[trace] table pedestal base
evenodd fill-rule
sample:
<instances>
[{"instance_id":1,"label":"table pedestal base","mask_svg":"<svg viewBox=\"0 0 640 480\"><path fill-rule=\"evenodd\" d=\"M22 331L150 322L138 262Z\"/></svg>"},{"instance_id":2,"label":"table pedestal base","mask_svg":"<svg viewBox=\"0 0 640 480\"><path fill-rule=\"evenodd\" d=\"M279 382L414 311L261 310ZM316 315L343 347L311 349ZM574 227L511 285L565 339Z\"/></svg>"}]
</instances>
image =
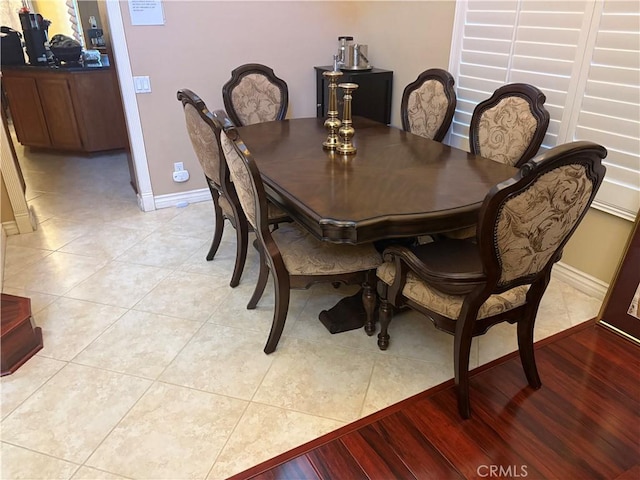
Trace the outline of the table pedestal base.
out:
<instances>
[{"instance_id":1,"label":"table pedestal base","mask_svg":"<svg viewBox=\"0 0 640 480\"><path fill-rule=\"evenodd\" d=\"M363 327L366 321L367 316L362 301L362 288L356 294L342 299L334 306L328 310L323 310L319 315L319 319L322 323L332 334L339 333L356 329Z\"/></svg>"}]
</instances>

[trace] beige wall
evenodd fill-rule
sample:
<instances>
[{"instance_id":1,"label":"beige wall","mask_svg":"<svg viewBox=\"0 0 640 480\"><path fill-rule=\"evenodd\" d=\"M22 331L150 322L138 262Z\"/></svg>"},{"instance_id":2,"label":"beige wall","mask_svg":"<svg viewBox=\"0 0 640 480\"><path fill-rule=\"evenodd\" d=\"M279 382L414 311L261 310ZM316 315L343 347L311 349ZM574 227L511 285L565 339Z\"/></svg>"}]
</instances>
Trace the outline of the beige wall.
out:
<instances>
[{"instance_id":1,"label":"beige wall","mask_svg":"<svg viewBox=\"0 0 640 480\"><path fill-rule=\"evenodd\" d=\"M617 266L622 256L626 242L633 229L633 222L606 213L592 208L584 218L578 229L565 248L562 261L567 264L606 283L611 282Z\"/></svg>"},{"instance_id":2,"label":"beige wall","mask_svg":"<svg viewBox=\"0 0 640 480\"><path fill-rule=\"evenodd\" d=\"M455 5L453 1L391 2L306 2L262 1L258 2L164 1L165 26L131 26L127 3L121 4L133 75L150 75L153 92L137 97L154 196L206 188L187 137L180 107L175 95L178 88L190 88L203 97L211 109L222 108L221 87L229 78L231 70L242 63L257 62L270 65L280 77L288 82L290 93L289 117L315 116L315 80L313 66L329 64L337 46L337 36L347 34L368 45L372 65L394 71L392 124L400 126L399 103L404 86L414 80L422 70L432 67L448 68ZM604 282L610 282L632 227L632 222L592 209L565 249L563 262ZM172 163L181 160L192 173L191 180L181 185L171 181Z\"/></svg>"},{"instance_id":3,"label":"beige wall","mask_svg":"<svg viewBox=\"0 0 640 480\"><path fill-rule=\"evenodd\" d=\"M1 171L0 173L0 223L11 222L15 220L13 209L11 205L7 190Z\"/></svg>"}]
</instances>

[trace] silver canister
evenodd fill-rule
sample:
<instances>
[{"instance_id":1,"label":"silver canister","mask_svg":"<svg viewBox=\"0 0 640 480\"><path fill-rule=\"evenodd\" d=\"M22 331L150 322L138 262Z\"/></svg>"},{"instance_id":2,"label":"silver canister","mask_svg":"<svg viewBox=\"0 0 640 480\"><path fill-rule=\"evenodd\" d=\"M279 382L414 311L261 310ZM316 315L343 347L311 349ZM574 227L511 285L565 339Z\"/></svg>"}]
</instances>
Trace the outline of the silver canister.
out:
<instances>
[{"instance_id":1,"label":"silver canister","mask_svg":"<svg viewBox=\"0 0 640 480\"><path fill-rule=\"evenodd\" d=\"M343 68L350 70L363 70L371 68L368 57L368 45L362 44L353 44L347 46L345 63Z\"/></svg>"},{"instance_id":2,"label":"silver canister","mask_svg":"<svg viewBox=\"0 0 640 480\"><path fill-rule=\"evenodd\" d=\"M368 57L368 45L362 44L355 44L353 51L353 67L357 69L366 69L370 67Z\"/></svg>"}]
</instances>

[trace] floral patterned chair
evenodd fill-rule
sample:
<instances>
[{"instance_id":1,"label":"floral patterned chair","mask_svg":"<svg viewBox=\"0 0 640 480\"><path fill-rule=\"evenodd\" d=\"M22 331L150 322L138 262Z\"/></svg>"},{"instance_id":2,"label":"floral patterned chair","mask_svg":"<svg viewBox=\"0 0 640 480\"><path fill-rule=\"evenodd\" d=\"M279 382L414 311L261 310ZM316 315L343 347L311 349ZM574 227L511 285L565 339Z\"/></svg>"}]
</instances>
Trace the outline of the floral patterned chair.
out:
<instances>
[{"instance_id":1,"label":"floral patterned chair","mask_svg":"<svg viewBox=\"0 0 640 480\"><path fill-rule=\"evenodd\" d=\"M550 116L544 105L547 97L538 89L530 84L514 83L505 85L497 89L490 98L478 104L474 110L470 125L469 138L471 153L514 166L520 167L537 153L547 131ZM442 234L450 238L473 238L476 233L476 225Z\"/></svg>"},{"instance_id":2,"label":"floral patterned chair","mask_svg":"<svg viewBox=\"0 0 640 480\"><path fill-rule=\"evenodd\" d=\"M215 229L211 246L206 257L207 261L212 261L220 245L224 227L224 219L228 220L236 230L237 242L237 251L234 269L230 283L231 288L238 285L244 268L248 247L248 234L250 228L244 216L233 187L228 178L228 172L224 161L220 161L222 157L220 142L220 136L223 128L228 128L233 126L223 110L219 110L214 113L210 112L202 99L189 89L182 89L177 91L177 97L183 106L187 131L193 147L202 169L213 200L215 220ZM281 222L291 221L287 214L269 203L269 223L276 225Z\"/></svg>"},{"instance_id":3,"label":"floral patterned chair","mask_svg":"<svg viewBox=\"0 0 640 480\"><path fill-rule=\"evenodd\" d=\"M490 98L480 103L475 107L470 124L469 138L471 153L518 167L524 164L537 153L546 133L549 123L549 113L544 106L546 99L545 95L536 87L528 84L512 83L503 86L497 89Z\"/></svg>"},{"instance_id":4,"label":"floral patterned chair","mask_svg":"<svg viewBox=\"0 0 640 480\"><path fill-rule=\"evenodd\" d=\"M233 69L231 79L224 85L222 90L224 106L233 123L238 126L243 126L257 123L285 119L288 107L288 88L286 82L276 76L271 68L260 64L246 64Z\"/></svg>"},{"instance_id":5,"label":"floral patterned chair","mask_svg":"<svg viewBox=\"0 0 640 480\"><path fill-rule=\"evenodd\" d=\"M454 80L450 73L444 70L434 68L422 72L415 81L405 87L402 97L401 108L402 125L404 130L437 141L442 141L448 131L455 112L456 102L456 97L454 89Z\"/></svg>"},{"instance_id":6,"label":"floral patterned chair","mask_svg":"<svg viewBox=\"0 0 640 480\"><path fill-rule=\"evenodd\" d=\"M257 165L235 129L228 129L221 137L221 143L231 177L247 220L256 232L256 246L260 252L261 262L259 277L254 293L247 306L248 310L255 308L264 291L270 271L273 277L275 290L275 305L272 326L264 351L267 355L275 350L282 333L287 315L291 288L307 288L313 284L323 282L353 284L361 284L363 288L363 305L367 315L367 322L372 321L376 302L374 289L375 269L382 261L381 256L371 244L361 245L338 245L318 240L304 229L294 223L281 225L277 230L272 231L268 228L265 190Z\"/></svg>"},{"instance_id":7,"label":"floral patterned chair","mask_svg":"<svg viewBox=\"0 0 640 480\"><path fill-rule=\"evenodd\" d=\"M383 253L384 263L377 269L381 330L378 336L378 346L385 351L389 345L388 329L393 309L407 306L428 316L437 328L454 335L454 360L459 412L465 419L470 417L468 365L472 338L486 333L491 326L503 322L516 323L520 357L529 385L537 390L541 385L534 357L534 324L540 302L550 279L552 267L561 257L563 248L586 213L604 177L605 169L601 162L607 153L605 148L590 142L581 141L558 146L524 164L514 177L493 187L485 198L479 214L477 242L457 239L444 239L415 247L390 246Z\"/></svg>"}]
</instances>

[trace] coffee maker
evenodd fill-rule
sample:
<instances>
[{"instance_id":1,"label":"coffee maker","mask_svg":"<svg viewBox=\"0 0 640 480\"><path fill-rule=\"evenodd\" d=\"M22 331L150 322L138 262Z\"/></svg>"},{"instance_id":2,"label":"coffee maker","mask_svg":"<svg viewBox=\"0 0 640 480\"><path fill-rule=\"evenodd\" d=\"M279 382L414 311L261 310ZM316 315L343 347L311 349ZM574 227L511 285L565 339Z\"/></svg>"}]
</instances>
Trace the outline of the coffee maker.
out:
<instances>
[{"instance_id":1,"label":"coffee maker","mask_svg":"<svg viewBox=\"0 0 640 480\"><path fill-rule=\"evenodd\" d=\"M48 32L49 21L44 19L41 15L29 12L20 12L19 15L24 37L26 50L31 65L48 65L49 61L48 40L47 36Z\"/></svg>"}]
</instances>

